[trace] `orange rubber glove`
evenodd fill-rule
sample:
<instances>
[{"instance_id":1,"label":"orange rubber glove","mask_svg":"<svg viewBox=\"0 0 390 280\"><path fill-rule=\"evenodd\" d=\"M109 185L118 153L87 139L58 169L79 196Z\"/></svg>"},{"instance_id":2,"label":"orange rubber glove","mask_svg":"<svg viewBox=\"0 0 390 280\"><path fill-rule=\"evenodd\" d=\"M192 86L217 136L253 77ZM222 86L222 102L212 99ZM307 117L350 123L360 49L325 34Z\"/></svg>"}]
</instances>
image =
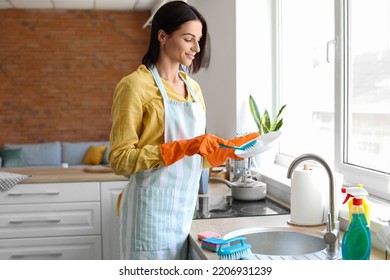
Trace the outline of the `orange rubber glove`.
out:
<instances>
[{"instance_id":1,"label":"orange rubber glove","mask_svg":"<svg viewBox=\"0 0 390 280\"><path fill-rule=\"evenodd\" d=\"M167 166L172 164L181 159L185 156L192 156L196 154L200 154L201 156L205 156L211 153L213 153L219 149L219 144L226 144L227 141L220 138L214 135L210 134L203 134L203 135L193 138L185 140L182 140L165 143L160 145L160 151L164 162Z\"/></svg>"},{"instance_id":2,"label":"orange rubber glove","mask_svg":"<svg viewBox=\"0 0 390 280\"><path fill-rule=\"evenodd\" d=\"M214 153L207 155L206 157L209 163L214 167L219 166L227 161L228 157L236 160L243 160L235 154L235 150L231 149L224 148L220 148ZM236 146L240 146L260 136L261 135L257 132L253 133L252 133L239 137L226 141L232 143ZM231 143L230 146L232 146L232 145Z\"/></svg>"}]
</instances>

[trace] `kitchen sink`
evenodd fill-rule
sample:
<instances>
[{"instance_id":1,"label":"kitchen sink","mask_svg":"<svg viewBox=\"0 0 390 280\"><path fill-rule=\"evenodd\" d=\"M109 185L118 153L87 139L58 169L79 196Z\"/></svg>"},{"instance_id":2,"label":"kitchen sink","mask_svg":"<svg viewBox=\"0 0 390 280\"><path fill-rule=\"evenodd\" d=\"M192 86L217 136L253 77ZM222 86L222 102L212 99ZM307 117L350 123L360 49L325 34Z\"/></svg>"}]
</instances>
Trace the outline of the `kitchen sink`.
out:
<instances>
[{"instance_id":1,"label":"kitchen sink","mask_svg":"<svg viewBox=\"0 0 390 280\"><path fill-rule=\"evenodd\" d=\"M241 236L246 238L245 243L252 245L251 251L257 259L266 260L323 260L328 259L326 252L326 244L323 239L323 233L318 231L312 230L305 228L297 228L299 229L284 227L258 227L256 228L249 228L233 231L227 234L222 238L226 239Z\"/></svg>"}]
</instances>

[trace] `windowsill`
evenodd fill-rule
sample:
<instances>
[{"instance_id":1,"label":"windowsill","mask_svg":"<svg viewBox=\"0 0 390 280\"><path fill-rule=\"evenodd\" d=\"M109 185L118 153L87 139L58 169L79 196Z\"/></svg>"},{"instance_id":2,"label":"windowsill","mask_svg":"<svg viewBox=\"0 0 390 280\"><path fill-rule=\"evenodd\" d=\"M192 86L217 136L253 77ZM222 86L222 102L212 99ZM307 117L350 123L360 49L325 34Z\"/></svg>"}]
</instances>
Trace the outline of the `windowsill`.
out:
<instances>
[{"instance_id":1,"label":"windowsill","mask_svg":"<svg viewBox=\"0 0 390 280\"><path fill-rule=\"evenodd\" d=\"M284 202L288 205L290 205L290 194L291 184L290 179L287 178L287 167L279 164L275 164L268 168L263 168L258 171L260 174L260 179L267 184L267 193L272 196ZM389 222L381 222L378 218L386 221L390 220L390 202L374 196L368 196L368 200L372 203L370 221L371 219L371 232L376 233L382 226L389 226ZM339 213L340 229L344 231L348 228L348 209L347 204L341 205L342 201L339 201ZM374 235L372 237L372 242L373 246L380 250L384 251L384 245L380 243Z\"/></svg>"}]
</instances>

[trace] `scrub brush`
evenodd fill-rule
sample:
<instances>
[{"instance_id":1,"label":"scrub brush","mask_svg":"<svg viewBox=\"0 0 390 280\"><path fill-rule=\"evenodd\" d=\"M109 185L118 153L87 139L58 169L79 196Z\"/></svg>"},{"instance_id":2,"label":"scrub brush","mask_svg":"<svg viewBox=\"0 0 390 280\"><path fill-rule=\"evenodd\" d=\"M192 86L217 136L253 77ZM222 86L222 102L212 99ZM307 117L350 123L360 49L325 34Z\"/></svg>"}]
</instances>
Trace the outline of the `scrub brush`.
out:
<instances>
[{"instance_id":1,"label":"scrub brush","mask_svg":"<svg viewBox=\"0 0 390 280\"><path fill-rule=\"evenodd\" d=\"M240 146L231 146L220 144L218 145L222 148L225 148L239 150L245 151L253 147L259 141L255 139L254 139Z\"/></svg>"},{"instance_id":2,"label":"scrub brush","mask_svg":"<svg viewBox=\"0 0 390 280\"><path fill-rule=\"evenodd\" d=\"M244 237L236 237L234 238L228 239L223 241L220 246L217 254L221 260L234 260L247 259L248 256L252 254L251 249L251 245L245 243L246 238ZM235 242L239 240L239 243ZM234 243L232 244L229 243Z\"/></svg>"}]
</instances>

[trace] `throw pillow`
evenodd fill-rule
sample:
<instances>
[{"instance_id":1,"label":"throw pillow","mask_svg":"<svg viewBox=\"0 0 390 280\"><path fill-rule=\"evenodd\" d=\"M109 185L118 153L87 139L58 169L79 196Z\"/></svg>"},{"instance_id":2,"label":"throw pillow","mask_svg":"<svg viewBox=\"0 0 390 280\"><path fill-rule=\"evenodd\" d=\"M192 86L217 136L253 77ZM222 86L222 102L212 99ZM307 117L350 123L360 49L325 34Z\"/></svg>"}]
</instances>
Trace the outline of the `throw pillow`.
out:
<instances>
[{"instance_id":1,"label":"throw pillow","mask_svg":"<svg viewBox=\"0 0 390 280\"><path fill-rule=\"evenodd\" d=\"M102 164L109 164L108 155L110 151L110 147L109 145L105 151L102 162Z\"/></svg>"},{"instance_id":2,"label":"throw pillow","mask_svg":"<svg viewBox=\"0 0 390 280\"><path fill-rule=\"evenodd\" d=\"M61 162L67 163L70 165L68 166L75 165L81 165L83 164L83 160L90 146L108 146L108 141L90 141L86 142L61 142L62 160Z\"/></svg>"},{"instance_id":3,"label":"throw pillow","mask_svg":"<svg viewBox=\"0 0 390 280\"><path fill-rule=\"evenodd\" d=\"M2 154L3 162L3 167L18 167L25 166L26 164L24 154L22 149L20 148L18 149L4 149L1 154Z\"/></svg>"},{"instance_id":4,"label":"throw pillow","mask_svg":"<svg viewBox=\"0 0 390 280\"><path fill-rule=\"evenodd\" d=\"M107 148L106 146L95 146L93 145L89 147L83 161L83 164L97 165L101 163L105 152Z\"/></svg>"}]
</instances>

